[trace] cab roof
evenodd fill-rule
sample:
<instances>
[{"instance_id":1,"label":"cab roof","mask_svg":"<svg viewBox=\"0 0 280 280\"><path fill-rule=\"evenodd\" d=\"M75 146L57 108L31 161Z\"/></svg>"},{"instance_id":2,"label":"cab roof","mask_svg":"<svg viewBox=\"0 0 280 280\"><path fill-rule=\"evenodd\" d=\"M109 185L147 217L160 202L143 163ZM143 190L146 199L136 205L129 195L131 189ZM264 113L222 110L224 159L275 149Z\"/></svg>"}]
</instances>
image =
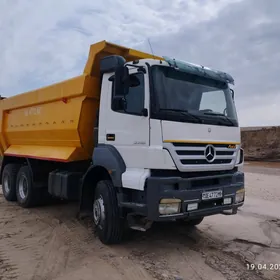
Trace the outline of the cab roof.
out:
<instances>
[{"instance_id":1,"label":"cab roof","mask_svg":"<svg viewBox=\"0 0 280 280\"><path fill-rule=\"evenodd\" d=\"M153 59L165 61L172 67L176 68L179 70L190 73L222 81L229 83L234 84L234 80L231 75L227 73L209 68L204 66L190 63L175 59L170 58L166 56L161 57L148 53L143 52L130 48L111 43L104 40L91 45L90 48L88 58L84 70L84 74L98 77L100 74L100 60L104 57L112 55L119 55L123 57L127 62L131 61L143 59Z\"/></svg>"}]
</instances>

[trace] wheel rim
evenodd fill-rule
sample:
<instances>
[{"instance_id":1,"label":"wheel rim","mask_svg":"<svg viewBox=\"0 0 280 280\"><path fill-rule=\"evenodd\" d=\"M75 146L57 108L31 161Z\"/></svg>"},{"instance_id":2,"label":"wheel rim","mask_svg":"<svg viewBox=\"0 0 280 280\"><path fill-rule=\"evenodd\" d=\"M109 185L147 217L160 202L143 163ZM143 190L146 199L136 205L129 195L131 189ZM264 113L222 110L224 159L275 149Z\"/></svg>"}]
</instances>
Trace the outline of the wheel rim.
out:
<instances>
[{"instance_id":1,"label":"wheel rim","mask_svg":"<svg viewBox=\"0 0 280 280\"><path fill-rule=\"evenodd\" d=\"M3 184L5 193L8 194L10 191L9 180L8 175L5 174L3 180Z\"/></svg>"},{"instance_id":2,"label":"wheel rim","mask_svg":"<svg viewBox=\"0 0 280 280\"><path fill-rule=\"evenodd\" d=\"M28 185L26 177L22 175L20 178L19 183L19 195L22 200L25 200L28 194Z\"/></svg>"},{"instance_id":3,"label":"wheel rim","mask_svg":"<svg viewBox=\"0 0 280 280\"><path fill-rule=\"evenodd\" d=\"M105 219L105 211L104 202L102 196L100 196L94 200L93 207L93 219L96 226L103 224L103 222Z\"/></svg>"}]
</instances>

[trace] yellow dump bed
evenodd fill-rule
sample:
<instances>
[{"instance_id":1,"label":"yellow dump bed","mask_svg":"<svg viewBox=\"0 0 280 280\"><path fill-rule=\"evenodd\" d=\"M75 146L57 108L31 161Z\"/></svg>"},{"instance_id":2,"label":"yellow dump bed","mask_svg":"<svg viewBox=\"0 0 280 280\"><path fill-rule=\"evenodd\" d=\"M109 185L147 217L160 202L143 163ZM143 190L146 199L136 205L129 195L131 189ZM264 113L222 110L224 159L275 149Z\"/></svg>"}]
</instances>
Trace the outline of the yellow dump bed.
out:
<instances>
[{"instance_id":1,"label":"yellow dump bed","mask_svg":"<svg viewBox=\"0 0 280 280\"><path fill-rule=\"evenodd\" d=\"M7 155L68 162L89 159L93 151L93 131L96 115L96 111L99 106L100 86L100 79L99 64L101 58L112 54L121 55L128 61L138 59L155 57L152 55L106 42L101 40L101 42L91 45L88 59L83 74L72 79L8 98L0 101L0 154Z\"/></svg>"}]
</instances>

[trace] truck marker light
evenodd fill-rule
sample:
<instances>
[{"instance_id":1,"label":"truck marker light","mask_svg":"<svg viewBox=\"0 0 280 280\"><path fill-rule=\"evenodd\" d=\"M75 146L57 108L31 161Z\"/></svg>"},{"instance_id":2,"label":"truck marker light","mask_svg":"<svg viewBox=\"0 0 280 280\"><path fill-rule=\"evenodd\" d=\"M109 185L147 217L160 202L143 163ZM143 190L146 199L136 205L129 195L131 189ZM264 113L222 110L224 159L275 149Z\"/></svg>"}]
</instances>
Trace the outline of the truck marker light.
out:
<instances>
[{"instance_id":1,"label":"truck marker light","mask_svg":"<svg viewBox=\"0 0 280 280\"><path fill-rule=\"evenodd\" d=\"M62 102L66 104L67 104L68 101L67 98L62 98Z\"/></svg>"},{"instance_id":2,"label":"truck marker light","mask_svg":"<svg viewBox=\"0 0 280 280\"><path fill-rule=\"evenodd\" d=\"M228 205L232 203L232 198L224 198L223 203L224 205Z\"/></svg>"},{"instance_id":3,"label":"truck marker light","mask_svg":"<svg viewBox=\"0 0 280 280\"><path fill-rule=\"evenodd\" d=\"M232 144L228 145L228 148L231 149L235 149L236 147L236 145L235 144Z\"/></svg>"},{"instance_id":4,"label":"truck marker light","mask_svg":"<svg viewBox=\"0 0 280 280\"><path fill-rule=\"evenodd\" d=\"M198 208L198 203L191 203L187 205L187 211L197 210Z\"/></svg>"}]
</instances>

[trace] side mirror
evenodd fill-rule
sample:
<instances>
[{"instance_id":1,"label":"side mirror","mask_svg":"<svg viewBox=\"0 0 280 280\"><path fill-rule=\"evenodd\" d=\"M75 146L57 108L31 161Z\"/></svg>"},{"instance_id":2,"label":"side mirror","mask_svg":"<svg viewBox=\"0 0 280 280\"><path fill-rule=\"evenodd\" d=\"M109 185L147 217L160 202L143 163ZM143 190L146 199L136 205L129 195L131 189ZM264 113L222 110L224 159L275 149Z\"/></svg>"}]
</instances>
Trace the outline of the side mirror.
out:
<instances>
[{"instance_id":1,"label":"side mirror","mask_svg":"<svg viewBox=\"0 0 280 280\"><path fill-rule=\"evenodd\" d=\"M129 72L127 67L125 66L121 66L116 69L114 77L114 96L123 96L127 95L129 88Z\"/></svg>"},{"instance_id":2,"label":"side mirror","mask_svg":"<svg viewBox=\"0 0 280 280\"><path fill-rule=\"evenodd\" d=\"M107 73L113 72L116 71L117 68L120 67L124 66L124 65L126 61L124 58L124 57L116 55L110 55L112 56L107 56L101 59L100 62L100 71L102 74Z\"/></svg>"},{"instance_id":3,"label":"side mirror","mask_svg":"<svg viewBox=\"0 0 280 280\"><path fill-rule=\"evenodd\" d=\"M140 85L140 81L135 75L131 75L130 77L129 75L129 87L136 87Z\"/></svg>"},{"instance_id":4,"label":"side mirror","mask_svg":"<svg viewBox=\"0 0 280 280\"><path fill-rule=\"evenodd\" d=\"M234 90L232 89L230 89L232 97L233 101L234 99Z\"/></svg>"},{"instance_id":5,"label":"side mirror","mask_svg":"<svg viewBox=\"0 0 280 280\"><path fill-rule=\"evenodd\" d=\"M127 107L127 103L125 98L122 96L115 96L114 98L113 96L112 105L112 109L115 111L119 111L121 110L126 111Z\"/></svg>"}]
</instances>

